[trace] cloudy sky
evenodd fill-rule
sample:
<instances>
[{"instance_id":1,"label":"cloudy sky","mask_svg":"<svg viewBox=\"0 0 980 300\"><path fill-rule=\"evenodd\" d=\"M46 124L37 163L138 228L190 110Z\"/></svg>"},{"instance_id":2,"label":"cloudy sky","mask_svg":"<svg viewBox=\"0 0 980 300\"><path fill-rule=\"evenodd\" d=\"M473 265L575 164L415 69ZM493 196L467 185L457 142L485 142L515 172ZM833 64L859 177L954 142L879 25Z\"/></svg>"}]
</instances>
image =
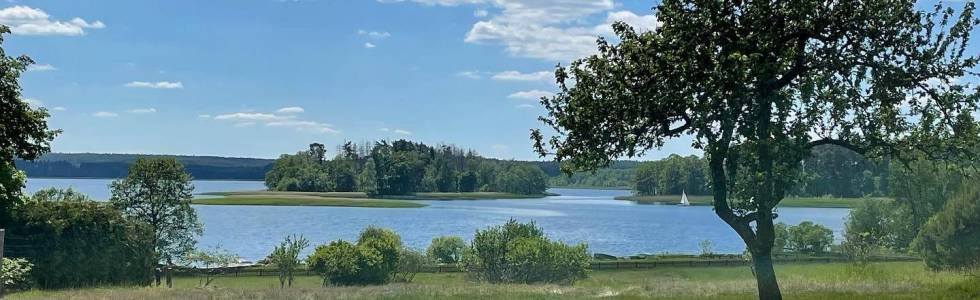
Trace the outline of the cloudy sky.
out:
<instances>
[{"instance_id":1,"label":"cloudy sky","mask_svg":"<svg viewBox=\"0 0 980 300\"><path fill-rule=\"evenodd\" d=\"M0 22L12 28L3 45L8 55L28 54L37 62L21 79L25 98L52 111L51 126L65 130L55 141L54 152L147 153L269 157L302 149L313 140L333 146L345 140L361 141L404 138L432 143L450 143L498 158L537 159L530 149L529 128L541 127L535 118L544 113L536 99L554 92L553 66L593 53L596 37L611 34L610 23L620 19L642 29L657 26L648 1L576 0L357 0L143 1L16 1L0 9ZM647 156L655 159L671 153L692 154L689 141L681 140Z\"/></svg>"}]
</instances>

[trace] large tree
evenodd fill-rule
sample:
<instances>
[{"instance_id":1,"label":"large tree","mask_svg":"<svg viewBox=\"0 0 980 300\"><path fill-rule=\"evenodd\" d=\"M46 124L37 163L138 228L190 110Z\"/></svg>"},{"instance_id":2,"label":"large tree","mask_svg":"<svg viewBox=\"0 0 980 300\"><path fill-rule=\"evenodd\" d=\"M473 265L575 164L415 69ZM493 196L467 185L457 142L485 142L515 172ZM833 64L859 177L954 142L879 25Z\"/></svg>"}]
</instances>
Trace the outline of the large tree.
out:
<instances>
[{"instance_id":1,"label":"large tree","mask_svg":"<svg viewBox=\"0 0 980 300\"><path fill-rule=\"evenodd\" d=\"M979 103L968 81L977 58L967 52L967 41L977 21L972 2L957 10L938 7L928 13L918 10L914 1L857 0L831 1L710 1L666 0L655 9L660 27L642 33L621 22L613 25L619 44L598 40L598 53L555 70L560 91L553 97L541 99L549 115L540 119L556 132L550 137L535 129L531 134L539 153L572 162L565 165L588 169L603 166L616 157L640 155L674 137L693 136L692 147L703 150L708 161L714 212L740 236L753 258L760 299L782 299L771 260L774 233L775 208L799 179L801 162L817 145L837 144L869 157L946 159L971 152L978 139L977 123L972 115Z\"/></svg>"},{"instance_id":2,"label":"large tree","mask_svg":"<svg viewBox=\"0 0 980 300\"><path fill-rule=\"evenodd\" d=\"M60 131L49 129L45 120L49 115L46 109L40 107L36 108L22 98L19 82L20 76L33 61L27 56L12 57L7 55L5 50L0 46L0 227L5 227L10 221L11 208L22 199L21 191L25 184L26 176L21 172L16 170L13 162L14 158L29 160L37 159L41 154L50 152L50 143ZM0 45L4 41L3 35L10 33L9 27L0 24Z\"/></svg>"},{"instance_id":3,"label":"large tree","mask_svg":"<svg viewBox=\"0 0 980 300\"><path fill-rule=\"evenodd\" d=\"M171 265L173 260L182 258L193 249L197 238L203 231L202 225L198 220L195 210L190 206L194 187L191 182L191 176L175 158L139 158L130 166L128 176L112 182L110 202L131 219L147 224L153 232L152 240L157 257L160 262Z\"/></svg>"}]
</instances>

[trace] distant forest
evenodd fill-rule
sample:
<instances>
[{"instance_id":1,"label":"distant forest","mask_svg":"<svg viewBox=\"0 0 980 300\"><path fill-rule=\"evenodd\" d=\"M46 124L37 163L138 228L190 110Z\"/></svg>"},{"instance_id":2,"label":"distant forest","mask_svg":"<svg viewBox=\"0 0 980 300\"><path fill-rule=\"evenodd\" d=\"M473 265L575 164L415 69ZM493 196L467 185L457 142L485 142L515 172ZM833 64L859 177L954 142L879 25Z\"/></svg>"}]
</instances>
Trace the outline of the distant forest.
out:
<instances>
[{"instance_id":1,"label":"distant forest","mask_svg":"<svg viewBox=\"0 0 980 300\"><path fill-rule=\"evenodd\" d=\"M112 154L84 153L49 153L34 161L15 160L16 168L26 172L29 177L67 177L90 178L119 178L126 176L129 165L139 157L157 157L162 155ZM213 156L168 156L174 157L183 164L195 179L228 180L263 180L274 160L270 159L217 157Z\"/></svg>"}]
</instances>

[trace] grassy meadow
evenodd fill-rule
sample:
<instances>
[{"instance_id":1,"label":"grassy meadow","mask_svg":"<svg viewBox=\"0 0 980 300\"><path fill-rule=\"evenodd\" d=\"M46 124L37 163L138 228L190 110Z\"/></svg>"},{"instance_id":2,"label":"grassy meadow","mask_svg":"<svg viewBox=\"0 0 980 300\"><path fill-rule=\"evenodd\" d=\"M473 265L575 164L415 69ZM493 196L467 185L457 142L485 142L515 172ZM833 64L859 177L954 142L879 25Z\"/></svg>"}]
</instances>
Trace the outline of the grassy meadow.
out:
<instances>
[{"instance_id":1,"label":"grassy meadow","mask_svg":"<svg viewBox=\"0 0 980 300\"><path fill-rule=\"evenodd\" d=\"M669 267L641 270L610 270L592 271L589 278L572 285L525 285L515 284L495 285L468 281L463 273L419 273L413 283L396 283L378 286L346 287L320 287L320 277L300 276L291 288L279 290L277 276L261 276L223 277L215 280L211 287L201 288L198 277L176 277L174 289L135 287L120 287L79 289L56 291L31 291L12 294L8 299L319 299L323 298L358 299L647 299L755 299L755 282L749 268L744 266L725 267ZM789 299L977 299L980 295L980 282L977 278L957 273L928 271L921 262L889 262L872 264L862 267L847 263L805 264L783 264L776 266L784 296Z\"/></svg>"},{"instance_id":2,"label":"grassy meadow","mask_svg":"<svg viewBox=\"0 0 980 300\"><path fill-rule=\"evenodd\" d=\"M847 198L825 197L787 197L780 202L779 207L801 207L824 208L853 208L863 201L871 199L885 199L883 198ZM614 199L632 201L641 204L658 204L675 205L681 200L681 195L657 195L655 196L623 196L617 197ZM708 206L712 205L713 198L709 195L687 195L691 205L700 206Z\"/></svg>"}]
</instances>

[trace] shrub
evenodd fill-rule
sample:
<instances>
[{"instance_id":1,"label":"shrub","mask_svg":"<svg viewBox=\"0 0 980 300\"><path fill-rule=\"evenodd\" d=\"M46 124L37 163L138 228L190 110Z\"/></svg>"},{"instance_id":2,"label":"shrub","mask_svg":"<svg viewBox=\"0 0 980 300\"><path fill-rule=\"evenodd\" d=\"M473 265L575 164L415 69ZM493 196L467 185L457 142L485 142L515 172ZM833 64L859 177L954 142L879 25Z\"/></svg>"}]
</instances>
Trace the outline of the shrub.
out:
<instances>
[{"instance_id":1,"label":"shrub","mask_svg":"<svg viewBox=\"0 0 980 300\"><path fill-rule=\"evenodd\" d=\"M300 263L298 257L299 253L309 245L309 241L305 238L301 236L286 237L280 245L275 247L268 257L268 261L277 267L280 284L280 288L287 286L291 287L294 277L293 271Z\"/></svg>"},{"instance_id":2,"label":"shrub","mask_svg":"<svg viewBox=\"0 0 980 300\"><path fill-rule=\"evenodd\" d=\"M462 238L455 236L440 236L442 237L437 237L432 240L427 250L427 255L441 263L452 264L458 263L462 256L463 251L466 245Z\"/></svg>"},{"instance_id":3,"label":"shrub","mask_svg":"<svg viewBox=\"0 0 980 300\"><path fill-rule=\"evenodd\" d=\"M425 266L433 263L432 259L423 252L408 248L402 248L399 254L399 260L397 269L394 277L396 281L403 282L412 282L416 274L422 271Z\"/></svg>"},{"instance_id":4,"label":"shrub","mask_svg":"<svg viewBox=\"0 0 980 300\"><path fill-rule=\"evenodd\" d=\"M973 186L966 188L947 202L939 212L927 221L913 243L914 249L923 256L928 266L933 269L944 269L963 270L976 272L980 266L980 188Z\"/></svg>"},{"instance_id":5,"label":"shrub","mask_svg":"<svg viewBox=\"0 0 980 300\"><path fill-rule=\"evenodd\" d=\"M803 221L799 225L789 227L788 230L787 242L789 249L799 253L810 254L818 254L825 253L829 248L833 241L833 232L829 229L821 225L813 223L809 221Z\"/></svg>"},{"instance_id":6,"label":"shrub","mask_svg":"<svg viewBox=\"0 0 980 300\"><path fill-rule=\"evenodd\" d=\"M308 268L323 277L323 285L325 286L329 283L341 285L350 285L360 283L359 275L360 267L362 261L359 248L349 242L343 241L334 241L329 244L317 246L315 250L309 257L307 261Z\"/></svg>"},{"instance_id":7,"label":"shrub","mask_svg":"<svg viewBox=\"0 0 980 300\"><path fill-rule=\"evenodd\" d=\"M14 223L7 229L9 250L4 256L25 258L33 263L32 280L41 288L62 288L112 284L149 284L153 277L153 270L157 260L153 251L152 232L147 226L127 219L118 211L105 202L94 202L84 195L70 190L46 190L36 194L14 209Z\"/></svg>"},{"instance_id":8,"label":"shrub","mask_svg":"<svg viewBox=\"0 0 980 300\"><path fill-rule=\"evenodd\" d=\"M772 250L773 253L781 253L785 251L787 247L788 231L788 226L784 223L781 222L774 225L774 244Z\"/></svg>"},{"instance_id":9,"label":"shrub","mask_svg":"<svg viewBox=\"0 0 980 300\"><path fill-rule=\"evenodd\" d=\"M506 282L527 283L545 282L552 283L570 283L585 277L589 261L586 245L569 246L562 243L549 241L544 235L542 230L532 223L519 223L512 219L503 225L477 231L471 246L466 249L462 262L469 275L475 279L496 283Z\"/></svg>"},{"instance_id":10,"label":"shrub","mask_svg":"<svg viewBox=\"0 0 980 300\"><path fill-rule=\"evenodd\" d=\"M399 269L402 250L402 244L399 236L390 230L373 227L369 227L362 231L356 245L345 241L334 241L329 244L318 246L307 260L308 267L313 271L323 276L323 284L349 285L364 284L378 284L390 281Z\"/></svg>"},{"instance_id":11,"label":"shrub","mask_svg":"<svg viewBox=\"0 0 980 300\"><path fill-rule=\"evenodd\" d=\"M11 259L7 258L3 258L0 268L0 284L2 284L5 289L12 290L26 290L31 288L31 283L30 275L33 264L22 258Z\"/></svg>"}]
</instances>

